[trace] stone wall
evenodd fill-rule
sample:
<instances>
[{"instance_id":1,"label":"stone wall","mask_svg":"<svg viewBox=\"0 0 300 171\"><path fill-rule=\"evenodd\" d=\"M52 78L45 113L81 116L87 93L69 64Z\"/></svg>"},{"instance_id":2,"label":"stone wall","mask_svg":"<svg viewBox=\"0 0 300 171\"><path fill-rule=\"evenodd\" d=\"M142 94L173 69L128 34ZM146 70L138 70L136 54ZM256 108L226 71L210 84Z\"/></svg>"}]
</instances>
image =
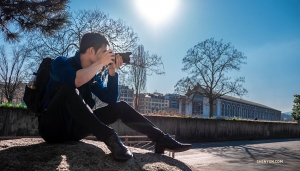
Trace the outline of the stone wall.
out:
<instances>
[{"instance_id":1,"label":"stone wall","mask_svg":"<svg viewBox=\"0 0 300 171\"><path fill-rule=\"evenodd\" d=\"M35 114L26 109L18 109L4 108L0 108L0 136L32 136L39 135L38 132L38 119L33 115Z\"/></svg>"},{"instance_id":2,"label":"stone wall","mask_svg":"<svg viewBox=\"0 0 300 171\"><path fill-rule=\"evenodd\" d=\"M165 117L151 116L147 116L147 118L165 132L174 135L176 135L176 139L180 140L197 141L204 141L227 140L257 139L278 138L285 138L300 137L300 125L295 123L273 122L247 121L232 120L216 119L207 119L185 118ZM111 126L116 129L119 135L134 135L138 134L138 133L130 129L125 125L119 121Z\"/></svg>"},{"instance_id":3,"label":"stone wall","mask_svg":"<svg viewBox=\"0 0 300 171\"><path fill-rule=\"evenodd\" d=\"M197 141L233 140L250 139L282 138L287 138L300 137L300 125L295 123L273 122L247 121L215 119L207 119L185 118L167 117L147 116L147 118L165 132L176 136L176 140ZM0 108L0 136L29 136L38 135L38 122L33 113L23 109L8 109ZM130 129L120 121L119 121L111 125L118 133L120 135L140 135L137 132Z\"/></svg>"}]
</instances>

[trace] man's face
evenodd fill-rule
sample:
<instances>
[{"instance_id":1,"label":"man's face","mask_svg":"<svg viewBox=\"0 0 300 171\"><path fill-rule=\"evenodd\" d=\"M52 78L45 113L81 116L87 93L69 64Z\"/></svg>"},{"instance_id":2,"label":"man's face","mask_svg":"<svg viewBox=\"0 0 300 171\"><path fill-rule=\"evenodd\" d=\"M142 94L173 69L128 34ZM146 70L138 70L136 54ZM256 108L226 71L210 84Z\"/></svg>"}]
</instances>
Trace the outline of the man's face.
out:
<instances>
[{"instance_id":1,"label":"man's face","mask_svg":"<svg viewBox=\"0 0 300 171\"><path fill-rule=\"evenodd\" d=\"M93 56L93 62L96 62L98 60L99 56L101 56L107 49L108 51L109 46L108 48L108 45L104 44L97 50L98 51L94 53L96 54Z\"/></svg>"}]
</instances>

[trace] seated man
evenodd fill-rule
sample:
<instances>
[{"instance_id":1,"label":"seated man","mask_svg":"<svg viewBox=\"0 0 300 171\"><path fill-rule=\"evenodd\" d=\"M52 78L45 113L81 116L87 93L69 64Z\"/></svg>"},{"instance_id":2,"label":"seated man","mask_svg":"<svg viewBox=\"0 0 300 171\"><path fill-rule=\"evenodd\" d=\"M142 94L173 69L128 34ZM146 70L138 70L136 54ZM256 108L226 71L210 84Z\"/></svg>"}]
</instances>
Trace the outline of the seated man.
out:
<instances>
[{"instance_id":1,"label":"seated man","mask_svg":"<svg viewBox=\"0 0 300 171\"><path fill-rule=\"evenodd\" d=\"M57 143L67 141L77 141L84 138L90 134L93 134L99 140L104 142L111 151L114 158L119 161L128 161L133 155L120 139L113 129L108 126L119 119L129 127L145 135L155 143L155 153L163 153L166 148L172 149L176 152L188 150L192 147L190 144L182 144L173 139L170 135L163 132L147 119L140 114L125 102L117 102L118 96L118 74L114 71L121 66L123 62L121 55L115 55L111 50L107 50L109 43L107 39L100 33L87 33L81 38L79 52L76 53L74 59L79 68L75 69L68 58L64 57L58 57L52 62L51 71L54 76L50 78L49 82L47 86L46 94L59 86L56 85L61 85L57 92L48 99L43 106L44 111L39 118L39 130L40 134L45 141L51 143ZM108 79L107 86L104 86L101 78L96 73L104 66L108 65ZM91 110L95 104L91 92L102 101L109 104L106 106L95 110ZM114 63L112 60L116 60Z\"/></svg>"}]
</instances>

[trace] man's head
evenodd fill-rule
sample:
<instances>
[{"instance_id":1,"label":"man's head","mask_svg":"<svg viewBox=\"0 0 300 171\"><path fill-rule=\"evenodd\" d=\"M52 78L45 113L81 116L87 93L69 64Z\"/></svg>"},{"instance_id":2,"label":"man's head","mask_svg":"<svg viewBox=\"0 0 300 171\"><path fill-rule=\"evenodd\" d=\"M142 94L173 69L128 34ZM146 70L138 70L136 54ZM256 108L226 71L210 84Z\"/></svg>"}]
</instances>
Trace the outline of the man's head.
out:
<instances>
[{"instance_id":1,"label":"man's head","mask_svg":"<svg viewBox=\"0 0 300 171\"><path fill-rule=\"evenodd\" d=\"M104 44L104 46L109 45L109 42L103 34L96 32L92 32L88 33L85 33L81 39L80 43L80 47L79 50L80 54L84 54L89 48L93 48L95 52L96 53L100 47L101 48Z\"/></svg>"}]
</instances>

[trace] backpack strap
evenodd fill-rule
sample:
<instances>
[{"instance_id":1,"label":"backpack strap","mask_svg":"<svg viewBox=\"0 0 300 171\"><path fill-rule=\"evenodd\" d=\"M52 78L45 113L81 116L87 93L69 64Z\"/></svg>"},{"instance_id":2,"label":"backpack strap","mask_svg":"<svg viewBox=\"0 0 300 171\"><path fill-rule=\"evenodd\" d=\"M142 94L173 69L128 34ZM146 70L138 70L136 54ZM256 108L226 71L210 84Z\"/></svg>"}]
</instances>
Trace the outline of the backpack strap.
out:
<instances>
[{"instance_id":1,"label":"backpack strap","mask_svg":"<svg viewBox=\"0 0 300 171\"><path fill-rule=\"evenodd\" d=\"M60 81L57 77L52 74L52 71L50 71L50 77L57 82L61 83L60 82Z\"/></svg>"},{"instance_id":2,"label":"backpack strap","mask_svg":"<svg viewBox=\"0 0 300 171\"><path fill-rule=\"evenodd\" d=\"M76 57L70 57L72 58L68 58L68 59L72 65L76 70L78 70L82 68L78 63L75 58Z\"/></svg>"}]
</instances>

